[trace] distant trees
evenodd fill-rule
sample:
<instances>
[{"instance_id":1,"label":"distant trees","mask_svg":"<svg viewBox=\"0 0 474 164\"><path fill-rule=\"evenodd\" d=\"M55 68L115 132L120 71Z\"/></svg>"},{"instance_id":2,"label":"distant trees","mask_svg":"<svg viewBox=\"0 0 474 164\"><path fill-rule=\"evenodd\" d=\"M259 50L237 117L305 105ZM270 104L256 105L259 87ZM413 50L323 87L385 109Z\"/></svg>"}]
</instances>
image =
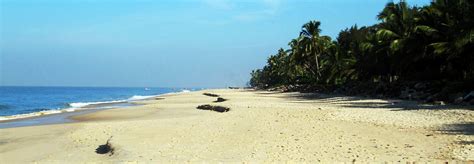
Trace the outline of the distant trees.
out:
<instances>
[{"instance_id":1,"label":"distant trees","mask_svg":"<svg viewBox=\"0 0 474 164\"><path fill-rule=\"evenodd\" d=\"M290 41L288 50L280 49L277 54L270 56L267 61L267 65L262 69L253 70L250 82L252 86L263 88L294 84L308 85L339 86L353 82L392 83L407 81L455 81L467 83L474 83L474 1L468 0L433 0L430 5L421 7L411 7L404 1L387 3L385 7L377 16L379 23L368 27L360 27L354 26L341 31L336 39L321 35L320 21L311 21L303 25L299 36Z\"/></svg>"}]
</instances>

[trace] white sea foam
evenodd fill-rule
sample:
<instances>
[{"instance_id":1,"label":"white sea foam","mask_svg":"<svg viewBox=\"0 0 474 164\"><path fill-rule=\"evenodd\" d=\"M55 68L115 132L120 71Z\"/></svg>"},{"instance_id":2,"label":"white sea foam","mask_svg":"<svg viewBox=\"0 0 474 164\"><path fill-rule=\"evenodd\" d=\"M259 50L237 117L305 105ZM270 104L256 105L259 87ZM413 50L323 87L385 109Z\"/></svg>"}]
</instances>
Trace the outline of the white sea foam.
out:
<instances>
[{"instance_id":1,"label":"white sea foam","mask_svg":"<svg viewBox=\"0 0 474 164\"><path fill-rule=\"evenodd\" d=\"M69 103L68 105L73 108L83 108L92 105L110 104L119 103L125 103L131 101L136 101L148 99L158 96L160 95L155 95L145 96L139 95L135 95L127 99L123 100L104 101L98 102L81 102Z\"/></svg>"},{"instance_id":2,"label":"white sea foam","mask_svg":"<svg viewBox=\"0 0 474 164\"><path fill-rule=\"evenodd\" d=\"M74 108L67 108L63 110L66 112L73 112L77 110Z\"/></svg>"},{"instance_id":3,"label":"white sea foam","mask_svg":"<svg viewBox=\"0 0 474 164\"><path fill-rule=\"evenodd\" d=\"M184 93L190 92L192 91L184 89L180 91Z\"/></svg>"},{"instance_id":4,"label":"white sea foam","mask_svg":"<svg viewBox=\"0 0 474 164\"><path fill-rule=\"evenodd\" d=\"M66 112L68 112L68 109L63 109L61 110L45 110L31 113L21 114L14 115L8 116L0 116L0 121L12 120L17 119L33 117L41 116L45 115L56 114Z\"/></svg>"},{"instance_id":5,"label":"white sea foam","mask_svg":"<svg viewBox=\"0 0 474 164\"><path fill-rule=\"evenodd\" d=\"M134 95L136 96L133 96L126 100L130 101L134 101L147 99L152 98L157 96L159 95L144 96L138 95Z\"/></svg>"},{"instance_id":6,"label":"white sea foam","mask_svg":"<svg viewBox=\"0 0 474 164\"><path fill-rule=\"evenodd\" d=\"M12 120L17 119L25 118L34 117L53 114L63 113L70 112L74 112L78 110L86 110L88 106L94 105L109 104L120 103L124 103L132 101L136 101L148 99L155 97L160 95L155 95L145 96L139 95L135 95L125 100L104 101L98 102L80 102L70 103L68 104L69 108L53 110L46 110L35 112L30 113L13 115L7 116L0 116L0 121ZM113 106L105 106L99 108L103 109L116 108Z\"/></svg>"},{"instance_id":7,"label":"white sea foam","mask_svg":"<svg viewBox=\"0 0 474 164\"><path fill-rule=\"evenodd\" d=\"M79 102L77 103L69 103L68 105L73 108L79 108L89 105L91 105L91 103L85 103Z\"/></svg>"},{"instance_id":8,"label":"white sea foam","mask_svg":"<svg viewBox=\"0 0 474 164\"><path fill-rule=\"evenodd\" d=\"M115 101L110 101L94 102L83 102L69 103L68 105L73 108L81 108L92 105L109 104L116 103L120 103L127 102L127 100L113 100Z\"/></svg>"}]
</instances>

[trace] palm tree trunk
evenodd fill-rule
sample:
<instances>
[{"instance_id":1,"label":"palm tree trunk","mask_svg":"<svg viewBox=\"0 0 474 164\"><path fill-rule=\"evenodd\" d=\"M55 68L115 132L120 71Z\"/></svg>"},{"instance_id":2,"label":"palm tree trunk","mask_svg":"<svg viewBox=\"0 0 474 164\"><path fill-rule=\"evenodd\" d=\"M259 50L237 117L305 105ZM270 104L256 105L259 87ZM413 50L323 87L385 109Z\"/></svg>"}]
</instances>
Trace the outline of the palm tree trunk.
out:
<instances>
[{"instance_id":1,"label":"palm tree trunk","mask_svg":"<svg viewBox=\"0 0 474 164\"><path fill-rule=\"evenodd\" d=\"M321 76L319 64L318 55L315 55L316 66L317 76L318 81L320 76Z\"/></svg>"}]
</instances>

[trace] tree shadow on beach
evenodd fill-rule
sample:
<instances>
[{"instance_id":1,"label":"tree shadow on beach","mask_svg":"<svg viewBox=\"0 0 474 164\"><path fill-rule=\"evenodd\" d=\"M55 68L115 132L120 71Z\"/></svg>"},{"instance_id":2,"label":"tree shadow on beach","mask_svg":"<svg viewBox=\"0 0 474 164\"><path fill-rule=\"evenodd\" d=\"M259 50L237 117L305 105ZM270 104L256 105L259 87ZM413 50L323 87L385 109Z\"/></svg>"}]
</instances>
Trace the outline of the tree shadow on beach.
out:
<instances>
[{"instance_id":1,"label":"tree shadow on beach","mask_svg":"<svg viewBox=\"0 0 474 164\"><path fill-rule=\"evenodd\" d=\"M445 134L453 134L470 135L474 135L474 122L469 122L465 123L447 124L443 126L438 130L438 131ZM473 141L468 142L472 144L474 141Z\"/></svg>"},{"instance_id":2,"label":"tree shadow on beach","mask_svg":"<svg viewBox=\"0 0 474 164\"><path fill-rule=\"evenodd\" d=\"M455 143L458 143L456 144L465 145L474 145L474 141L460 141Z\"/></svg>"},{"instance_id":3,"label":"tree shadow on beach","mask_svg":"<svg viewBox=\"0 0 474 164\"><path fill-rule=\"evenodd\" d=\"M470 110L474 110L474 106L470 105L444 105L428 104L415 101L393 99L375 98L371 97L351 96L331 94L309 93L298 93L285 93L283 97L292 98L295 102L302 103L315 103L311 101L318 100L316 101L320 103L329 103L337 105L343 107L364 109L362 108L373 109L389 109L392 111L421 110L453 110L457 109Z\"/></svg>"},{"instance_id":4,"label":"tree shadow on beach","mask_svg":"<svg viewBox=\"0 0 474 164\"><path fill-rule=\"evenodd\" d=\"M293 99L299 103L314 103L316 99L318 103L329 103L334 104L338 106L349 108L368 109L388 109L393 112L402 111L425 110L435 111L450 110L474 110L474 106L452 105L440 105L424 104L419 102L413 101L402 100L392 99L381 99L362 97L351 96L337 95L321 94L315 93L311 94L305 93L307 94L295 94L288 96ZM436 131L444 134L463 135L474 135L474 122L461 122L457 123L449 124L444 125ZM460 144L474 144L474 141L461 141Z\"/></svg>"},{"instance_id":5,"label":"tree shadow on beach","mask_svg":"<svg viewBox=\"0 0 474 164\"><path fill-rule=\"evenodd\" d=\"M350 104L344 105L343 104L344 107L361 108L386 108L391 110L392 111L397 111L418 110L455 110L459 109L468 110L474 110L474 106L452 105L447 105L425 104L416 102L402 101L401 102L395 101L397 102L385 103L384 102L378 103L365 103L351 102Z\"/></svg>"},{"instance_id":6,"label":"tree shadow on beach","mask_svg":"<svg viewBox=\"0 0 474 164\"><path fill-rule=\"evenodd\" d=\"M260 95L276 95L285 93L286 92L274 91L247 91L249 92L253 92Z\"/></svg>"},{"instance_id":7,"label":"tree shadow on beach","mask_svg":"<svg viewBox=\"0 0 474 164\"><path fill-rule=\"evenodd\" d=\"M474 135L474 122L469 122L465 123L461 123L451 124L447 124L438 129L437 131L443 134L454 135ZM455 143L462 145L474 145L474 141L472 140L468 140L470 141L458 141Z\"/></svg>"},{"instance_id":8,"label":"tree shadow on beach","mask_svg":"<svg viewBox=\"0 0 474 164\"><path fill-rule=\"evenodd\" d=\"M338 95L334 94L330 95L330 94L310 93L291 92L271 91L256 91L258 92L253 92L260 95L267 96L283 98L289 98L295 101L301 102L304 103L311 100L317 100L320 102L335 102L340 101L357 100L361 98L350 96Z\"/></svg>"},{"instance_id":9,"label":"tree shadow on beach","mask_svg":"<svg viewBox=\"0 0 474 164\"><path fill-rule=\"evenodd\" d=\"M432 111L455 110L474 110L474 106L458 105L441 105L425 104L420 102L414 101L403 100L393 99L383 99L367 97L355 96L350 96L330 94L310 93L299 93L295 92L289 93L278 94L278 91L273 93L259 93L257 94L268 95L274 94L283 98L288 98L291 102L298 103L313 103L316 105L320 103L326 104L327 103L346 108L367 109L387 109L394 112L405 111L427 110ZM474 135L474 122L461 122L461 119L460 122L450 124L446 124L435 130L440 133L450 135ZM469 145L474 144L474 141L459 141L458 144Z\"/></svg>"}]
</instances>

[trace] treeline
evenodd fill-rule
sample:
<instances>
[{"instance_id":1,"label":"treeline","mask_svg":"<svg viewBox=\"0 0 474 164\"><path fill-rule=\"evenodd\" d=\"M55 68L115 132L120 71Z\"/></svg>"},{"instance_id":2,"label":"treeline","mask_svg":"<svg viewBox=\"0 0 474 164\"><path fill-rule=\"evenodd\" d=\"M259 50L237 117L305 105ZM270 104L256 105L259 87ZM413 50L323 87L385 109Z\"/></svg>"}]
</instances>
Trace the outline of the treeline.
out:
<instances>
[{"instance_id":1,"label":"treeline","mask_svg":"<svg viewBox=\"0 0 474 164\"><path fill-rule=\"evenodd\" d=\"M451 93L467 92L474 87L474 1L468 0L433 0L431 4L423 7L410 6L404 1L387 3L385 7L377 16L379 23L368 27L359 27L355 25L341 31L335 40L328 36L321 35L320 21L311 21L303 25L300 35L289 42L289 49L280 49L276 54L269 57L266 64L263 68L252 71L249 84L254 87L267 88L284 86L288 89L301 87L317 89L326 88L336 89L340 88L356 92L365 92L363 91L354 91L355 88L364 88L360 90L369 90L371 94L397 95L405 89L412 88L416 85L426 90L431 89L430 94L437 94L438 99L448 99Z\"/></svg>"}]
</instances>

